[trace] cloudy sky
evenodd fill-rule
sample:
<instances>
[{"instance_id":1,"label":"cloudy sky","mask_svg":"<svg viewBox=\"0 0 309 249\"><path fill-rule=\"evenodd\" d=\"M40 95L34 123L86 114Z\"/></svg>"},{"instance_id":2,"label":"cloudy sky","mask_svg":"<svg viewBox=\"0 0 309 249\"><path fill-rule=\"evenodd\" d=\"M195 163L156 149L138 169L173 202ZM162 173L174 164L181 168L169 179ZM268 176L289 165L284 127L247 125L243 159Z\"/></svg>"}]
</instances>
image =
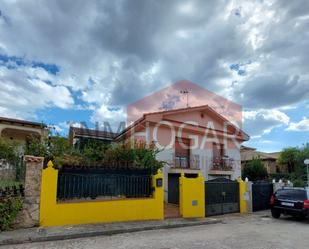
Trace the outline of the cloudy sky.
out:
<instances>
[{"instance_id":1,"label":"cloudy sky","mask_svg":"<svg viewBox=\"0 0 309 249\"><path fill-rule=\"evenodd\" d=\"M0 0L0 116L11 117L39 121L54 125L61 133L66 131L67 121L86 121L90 127L96 122L125 120L127 105L179 80L186 79L220 95L230 99L243 106L244 129L252 137L248 144L264 151L275 151L288 146L296 146L309 141L309 0L289 1L210 1L138 0L92 1L72 0L44 1Z\"/></svg>"}]
</instances>

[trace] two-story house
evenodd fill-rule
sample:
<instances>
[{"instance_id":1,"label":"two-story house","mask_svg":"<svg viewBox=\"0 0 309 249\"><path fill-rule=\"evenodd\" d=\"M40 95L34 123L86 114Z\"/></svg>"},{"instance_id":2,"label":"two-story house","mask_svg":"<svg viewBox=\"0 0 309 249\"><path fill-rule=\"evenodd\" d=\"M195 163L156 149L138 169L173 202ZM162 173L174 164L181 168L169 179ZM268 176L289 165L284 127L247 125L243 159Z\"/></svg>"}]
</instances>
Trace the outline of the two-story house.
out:
<instances>
[{"instance_id":1,"label":"two-story house","mask_svg":"<svg viewBox=\"0 0 309 249\"><path fill-rule=\"evenodd\" d=\"M240 129L207 105L202 106L191 107L158 112L146 113L140 118L116 136L115 141L118 142L130 139L141 140L147 143L155 143L157 147L161 150L156 157L168 163L163 170L164 175L165 201L173 203L178 203L178 179L181 172L184 172L187 176L195 175L201 170L206 181L208 180L220 177L228 178L233 180L241 176L241 166L240 147L241 143L248 140L249 136Z\"/></svg>"}]
</instances>

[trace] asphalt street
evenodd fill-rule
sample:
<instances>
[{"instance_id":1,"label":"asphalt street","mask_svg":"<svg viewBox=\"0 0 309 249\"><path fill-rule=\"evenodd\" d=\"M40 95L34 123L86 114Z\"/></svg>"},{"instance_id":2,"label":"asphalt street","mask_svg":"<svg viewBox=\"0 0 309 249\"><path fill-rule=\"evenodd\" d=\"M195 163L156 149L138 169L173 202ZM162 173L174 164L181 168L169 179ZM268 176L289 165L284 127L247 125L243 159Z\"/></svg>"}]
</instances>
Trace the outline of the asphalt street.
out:
<instances>
[{"instance_id":1,"label":"asphalt street","mask_svg":"<svg viewBox=\"0 0 309 249\"><path fill-rule=\"evenodd\" d=\"M233 248L260 249L264 248L297 249L308 248L309 242L309 221L286 217L281 218L278 220L271 218L269 212L263 212L247 216L235 215L225 216L222 223L200 226L160 230L148 231L131 233L109 236L104 236L58 241L33 243L8 246L5 248L78 248L83 249L102 248L125 249L150 248L167 249L186 248L190 249L209 248Z\"/></svg>"}]
</instances>

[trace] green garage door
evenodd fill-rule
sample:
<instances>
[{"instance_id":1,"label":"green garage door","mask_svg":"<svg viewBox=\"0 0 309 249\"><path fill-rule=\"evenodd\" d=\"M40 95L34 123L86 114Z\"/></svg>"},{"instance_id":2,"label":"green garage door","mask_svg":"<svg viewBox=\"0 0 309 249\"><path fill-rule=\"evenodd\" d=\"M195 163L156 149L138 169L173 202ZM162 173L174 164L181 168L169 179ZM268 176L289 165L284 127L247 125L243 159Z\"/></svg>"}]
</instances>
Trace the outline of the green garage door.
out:
<instances>
[{"instance_id":1,"label":"green garage door","mask_svg":"<svg viewBox=\"0 0 309 249\"><path fill-rule=\"evenodd\" d=\"M220 215L228 213L235 213L240 211L239 198L239 184L237 181L233 181L225 178L219 178L212 180L205 182L205 206L206 210L205 211L206 216Z\"/></svg>"}]
</instances>

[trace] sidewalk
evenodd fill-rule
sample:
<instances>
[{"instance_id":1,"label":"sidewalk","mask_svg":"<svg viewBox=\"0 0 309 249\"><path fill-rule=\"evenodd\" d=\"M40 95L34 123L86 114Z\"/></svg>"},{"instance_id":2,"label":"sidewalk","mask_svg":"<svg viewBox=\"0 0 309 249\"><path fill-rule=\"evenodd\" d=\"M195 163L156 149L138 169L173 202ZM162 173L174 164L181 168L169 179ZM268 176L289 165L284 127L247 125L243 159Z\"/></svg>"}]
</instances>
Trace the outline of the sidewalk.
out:
<instances>
[{"instance_id":1,"label":"sidewalk","mask_svg":"<svg viewBox=\"0 0 309 249\"><path fill-rule=\"evenodd\" d=\"M47 241L71 239L78 238L95 236L110 235L124 233L128 233L149 230L165 229L212 224L221 223L223 219L217 218L184 219L179 218L177 219L168 219L160 221L142 221L128 222L106 223L94 224L80 225L56 227L21 229L10 231L0 233L0 245L17 244L33 242Z\"/></svg>"}]
</instances>

